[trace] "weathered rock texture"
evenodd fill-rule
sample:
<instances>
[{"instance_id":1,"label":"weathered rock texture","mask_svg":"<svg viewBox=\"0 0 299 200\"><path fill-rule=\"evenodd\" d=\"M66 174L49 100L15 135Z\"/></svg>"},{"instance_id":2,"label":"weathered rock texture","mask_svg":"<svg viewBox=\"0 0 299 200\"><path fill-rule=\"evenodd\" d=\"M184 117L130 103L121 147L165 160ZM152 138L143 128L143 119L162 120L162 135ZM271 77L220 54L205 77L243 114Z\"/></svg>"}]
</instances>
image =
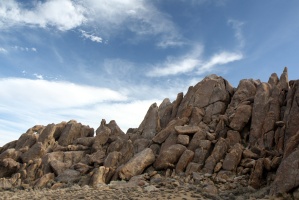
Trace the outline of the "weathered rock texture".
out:
<instances>
[{"instance_id":1,"label":"weathered rock texture","mask_svg":"<svg viewBox=\"0 0 299 200\"><path fill-rule=\"evenodd\" d=\"M16 141L11 142L0 148L0 188L9 188L24 185L35 187L57 187L57 182L64 183L74 183L94 186L121 179L128 180L143 173L163 175L168 176L175 174L185 174L188 181L193 174L193 182L202 182L200 173L224 183L227 179L239 176L247 177L248 182L252 187L257 189L270 184L270 193L274 195L298 190L299 182L299 81L288 81L288 73L286 67L279 79L276 74L272 74L267 83L250 79L241 80L237 88L233 88L224 78L214 75L208 76L194 86L190 87L185 95L178 93L176 100L172 102L166 97L159 107L156 103L151 105L144 119L138 128L128 130L126 135L113 120L108 125L104 119L95 132L92 128L78 123L74 120L45 126L33 126ZM217 188L208 182L205 190L217 193Z\"/></svg>"}]
</instances>

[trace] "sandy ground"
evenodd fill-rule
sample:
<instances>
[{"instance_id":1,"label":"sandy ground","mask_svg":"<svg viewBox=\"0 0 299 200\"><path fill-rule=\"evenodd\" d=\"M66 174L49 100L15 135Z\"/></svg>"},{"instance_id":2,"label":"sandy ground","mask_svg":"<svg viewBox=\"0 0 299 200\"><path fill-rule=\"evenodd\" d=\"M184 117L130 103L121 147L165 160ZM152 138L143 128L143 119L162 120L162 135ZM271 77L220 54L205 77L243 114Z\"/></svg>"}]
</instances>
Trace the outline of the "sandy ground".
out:
<instances>
[{"instance_id":1,"label":"sandy ground","mask_svg":"<svg viewBox=\"0 0 299 200\"><path fill-rule=\"evenodd\" d=\"M267 199L271 200L278 199L290 199L285 197L277 198L269 197L265 196L263 191L258 191L250 193L250 191L234 191L222 193L223 194L214 195L203 192L202 189L197 186L192 185L188 185L178 186L174 188L166 187L154 187L150 185L143 187L113 187L106 185L97 188L93 188L86 186L81 187L77 185L67 188L62 188L54 190L52 189L27 189L23 190L19 189L5 190L0 191L0 199L14 200L15 199L45 200L52 199L52 200L65 199L73 200L74 199L84 199L88 200L97 199L111 200L118 199L127 199L131 200L142 199L149 200L172 199L176 200L203 199L211 199L218 200L224 199L231 200L236 199L234 200L252 199L250 200L259 199Z\"/></svg>"}]
</instances>

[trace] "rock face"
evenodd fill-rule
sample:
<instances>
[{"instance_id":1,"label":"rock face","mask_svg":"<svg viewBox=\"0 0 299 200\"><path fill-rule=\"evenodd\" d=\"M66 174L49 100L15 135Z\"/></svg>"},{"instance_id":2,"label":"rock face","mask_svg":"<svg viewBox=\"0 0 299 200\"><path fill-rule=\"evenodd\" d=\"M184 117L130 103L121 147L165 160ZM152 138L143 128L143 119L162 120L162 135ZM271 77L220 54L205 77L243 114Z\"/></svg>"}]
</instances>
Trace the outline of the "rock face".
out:
<instances>
[{"instance_id":1,"label":"rock face","mask_svg":"<svg viewBox=\"0 0 299 200\"><path fill-rule=\"evenodd\" d=\"M272 195L289 192L298 191L299 184L298 171L299 154L298 150L299 140L299 81L288 81L288 73L286 67L279 78L274 72L267 83L250 79L241 80L237 88L233 88L224 78L214 75L208 76L194 86L190 86L186 94L180 93L172 103L167 97L159 106L155 103L151 105L142 122L138 128L128 130L126 135L113 120L107 124L104 119L96 130L72 120L58 124L50 124L46 126L34 126L20 136L19 140L11 142L0 148L0 188L10 188L25 185L38 188L45 187L58 187L56 182L64 183L96 186L100 184L106 184L113 180L137 180L139 175L143 173L155 177L163 175L168 176L182 175L188 181L199 182L205 185L204 190L216 194L218 190L213 183L207 181L204 177L213 177L214 183L221 182L226 183L239 176L246 177L248 184L257 189L269 184ZM229 183L227 188L234 188ZM192 174L197 176L190 178Z\"/></svg>"}]
</instances>

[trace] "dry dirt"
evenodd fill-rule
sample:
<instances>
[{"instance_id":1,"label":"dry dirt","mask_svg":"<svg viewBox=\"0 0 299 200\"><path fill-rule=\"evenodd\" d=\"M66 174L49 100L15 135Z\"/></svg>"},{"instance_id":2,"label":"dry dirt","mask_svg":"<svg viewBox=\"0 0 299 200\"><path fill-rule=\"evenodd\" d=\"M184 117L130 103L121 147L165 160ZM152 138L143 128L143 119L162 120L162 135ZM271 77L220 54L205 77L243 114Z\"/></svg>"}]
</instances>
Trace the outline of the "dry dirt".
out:
<instances>
[{"instance_id":1,"label":"dry dirt","mask_svg":"<svg viewBox=\"0 0 299 200\"><path fill-rule=\"evenodd\" d=\"M177 200L202 199L209 199L220 200L224 199L231 200L239 200L248 199L252 200L257 199L267 199L271 200L278 199L293 199L287 196L278 198L265 196L266 189L257 191L247 188L237 191L224 192L217 195L213 195L205 192L202 189L195 185L186 184L175 187L169 187L165 186L161 187L156 187L152 185L132 187L102 185L96 188L85 186L81 187L76 185L67 188L51 189L18 189L4 190L0 191L0 199L14 200L18 199L43 200L53 199L51 200L66 199L72 200L75 199L84 199L88 200L97 199L111 200L118 199L129 199L133 200L140 199L150 200L171 199Z\"/></svg>"}]
</instances>

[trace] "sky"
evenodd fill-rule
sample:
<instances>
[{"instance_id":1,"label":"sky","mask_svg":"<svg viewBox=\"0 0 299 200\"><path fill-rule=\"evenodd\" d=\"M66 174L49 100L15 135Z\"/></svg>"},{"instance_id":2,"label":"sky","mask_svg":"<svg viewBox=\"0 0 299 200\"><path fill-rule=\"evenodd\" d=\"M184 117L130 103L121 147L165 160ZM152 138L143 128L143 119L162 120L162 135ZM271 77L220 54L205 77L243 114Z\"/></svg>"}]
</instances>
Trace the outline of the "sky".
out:
<instances>
[{"instance_id":1,"label":"sky","mask_svg":"<svg viewBox=\"0 0 299 200\"><path fill-rule=\"evenodd\" d=\"M38 124L43 125L74 119L85 125L89 125L95 129L99 126L102 119L115 120L125 133L129 127L136 128L141 123L150 105L155 102L159 105L164 98L174 101L178 92L186 92L190 85L194 85L208 75L215 74L224 77L236 88L241 79L253 78L266 82L272 73L281 74L286 65L289 70L289 79L299 79L299 58L298 54L299 44L299 1L295 0L284 1L280 0L163 0L0 0L0 146L17 139L31 127Z\"/></svg>"}]
</instances>

